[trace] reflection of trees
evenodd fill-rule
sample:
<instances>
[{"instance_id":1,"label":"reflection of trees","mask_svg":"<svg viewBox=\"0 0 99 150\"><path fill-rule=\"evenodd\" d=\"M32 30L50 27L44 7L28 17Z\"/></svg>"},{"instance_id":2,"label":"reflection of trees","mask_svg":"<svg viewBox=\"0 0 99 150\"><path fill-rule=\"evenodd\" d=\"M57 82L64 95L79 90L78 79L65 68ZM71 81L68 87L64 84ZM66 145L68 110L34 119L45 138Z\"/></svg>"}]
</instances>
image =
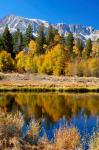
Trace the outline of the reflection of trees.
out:
<instances>
[{"instance_id":1,"label":"reflection of trees","mask_svg":"<svg viewBox=\"0 0 99 150\"><path fill-rule=\"evenodd\" d=\"M10 112L11 110L13 110L18 107L16 107L15 100L14 96L11 95L8 95L6 97L9 102L6 107L7 108L7 112ZM14 108L14 109L13 109Z\"/></svg>"},{"instance_id":2,"label":"reflection of trees","mask_svg":"<svg viewBox=\"0 0 99 150\"><path fill-rule=\"evenodd\" d=\"M5 112L17 112L20 108L19 109L20 105L19 107L18 103L15 102L15 96L10 94L6 94L8 95L0 95L0 105Z\"/></svg>"},{"instance_id":3,"label":"reflection of trees","mask_svg":"<svg viewBox=\"0 0 99 150\"><path fill-rule=\"evenodd\" d=\"M42 118L40 117L50 118L48 119L52 121L56 121L58 120L64 116L67 118L65 119L71 120L74 116L78 116L79 118L79 112L82 110L84 110L84 112L87 116L88 117L91 115L99 115L99 95L97 94L76 94L52 94L48 93L44 94L23 93L19 94L8 94L4 96L3 94L3 97L1 94L0 98L0 106L3 106L3 101L5 98L6 102L5 100L4 102L9 111L15 109L15 105L16 106L28 117L35 115L36 118ZM2 96L3 98L3 100L1 97Z\"/></svg>"}]
</instances>

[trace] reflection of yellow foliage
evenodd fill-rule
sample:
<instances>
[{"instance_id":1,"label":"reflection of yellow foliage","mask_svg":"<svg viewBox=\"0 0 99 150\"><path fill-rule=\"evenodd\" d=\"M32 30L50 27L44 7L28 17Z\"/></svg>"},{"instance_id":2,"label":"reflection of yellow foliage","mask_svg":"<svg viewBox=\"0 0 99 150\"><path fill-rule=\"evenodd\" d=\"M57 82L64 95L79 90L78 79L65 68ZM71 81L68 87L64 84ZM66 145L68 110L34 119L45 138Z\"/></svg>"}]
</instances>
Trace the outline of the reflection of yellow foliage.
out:
<instances>
[{"instance_id":1,"label":"reflection of yellow foliage","mask_svg":"<svg viewBox=\"0 0 99 150\"><path fill-rule=\"evenodd\" d=\"M30 116L31 116L34 114L36 118L40 118L45 115L45 116L49 117L52 121L56 121L63 117L64 116L69 120L71 119L78 114L81 109L84 109L87 116L93 115L98 115L99 113L99 103L98 98L99 100L99 96L98 94L94 95L90 94L86 95L82 94L78 94L78 96L75 94L55 94L36 94L29 93L25 94L21 94L11 95L15 97L15 101L20 107L23 112L24 110L25 115ZM0 100L3 102L0 102L1 106L5 107L4 106L2 103L3 103L4 97ZM8 96L5 96L6 101L8 101ZM4 100L4 102L6 107L6 103ZM24 107L25 109L25 110L23 109ZM10 95L9 98L10 100Z\"/></svg>"}]
</instances>

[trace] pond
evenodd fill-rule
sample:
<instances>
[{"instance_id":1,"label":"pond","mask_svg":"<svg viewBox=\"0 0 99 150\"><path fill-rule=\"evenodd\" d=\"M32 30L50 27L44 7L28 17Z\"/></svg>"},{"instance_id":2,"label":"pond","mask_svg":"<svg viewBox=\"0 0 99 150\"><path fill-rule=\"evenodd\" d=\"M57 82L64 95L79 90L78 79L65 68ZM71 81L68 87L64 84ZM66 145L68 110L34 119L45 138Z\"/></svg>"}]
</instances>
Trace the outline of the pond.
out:
<instances>
[{"instance_id":1,"label":"pond","mask_svg":"<svg viewBox=\"0 0 99 150\"><path fill-rule=\"evenodd\" d=\"M24 121L23 125L21 129L22 133L21 137L25 137L28 132L28 130L31 130L31 128L27 128L27 123L29 127L30 123L31 125L31 120L35 118L36 120L40 121L40 125L43 130L40 130L39 137L39 138L43 136L45 132L49 140L53 139L55 131L63 126L70 127L76 127L80 133L81 137L82 140L83 138L83 145L84 149L88 149L88 141L93 133L94 132L99 132L99 94L95 93L85 94L65 93L0 93L0 111L4 111L6 113L18 114L18 113L22 115L24 119Z\"/></svg>"}]
</instances>

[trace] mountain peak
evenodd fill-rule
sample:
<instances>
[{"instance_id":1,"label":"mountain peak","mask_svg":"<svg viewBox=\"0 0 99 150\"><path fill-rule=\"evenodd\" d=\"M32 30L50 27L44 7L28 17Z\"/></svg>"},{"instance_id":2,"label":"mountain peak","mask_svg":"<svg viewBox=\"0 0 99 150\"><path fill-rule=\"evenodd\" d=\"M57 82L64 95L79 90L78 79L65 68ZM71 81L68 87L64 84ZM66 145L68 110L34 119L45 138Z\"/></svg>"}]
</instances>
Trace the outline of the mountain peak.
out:
<instances>
[{"instance_id":1,"label":"mountain peak","mask_svg":"<svg viewBox=\"0 0 99 150\"><path fill-rule=\"evenodd\" d=\"M4 30L6 24L9 28L12 33L16 31L17 29L21 29L19 30L24 34L29 24L31 24L33 28L33 33L36 37L38 29L39 24L40 25L43 24L46 30L47 27L48 29L49 24L48 22L40 19L24 18L26 17L16 16L15 14L11 14L11 15L6 16L2 19L0 21L0 34L2 34ZM58 30L60 34L61 34L67 35L68 32L72 32L74 35L75 36L81 38L83 40L87 40L85 39L91 38L93 40L97 40L95 39L99 38L99 32L97 31L92 27L91 26L87 27L83 25L77 24L68 24L62 23L58 23L56 24L52 24L53 27Z\"/></svg>"}]
</instances>

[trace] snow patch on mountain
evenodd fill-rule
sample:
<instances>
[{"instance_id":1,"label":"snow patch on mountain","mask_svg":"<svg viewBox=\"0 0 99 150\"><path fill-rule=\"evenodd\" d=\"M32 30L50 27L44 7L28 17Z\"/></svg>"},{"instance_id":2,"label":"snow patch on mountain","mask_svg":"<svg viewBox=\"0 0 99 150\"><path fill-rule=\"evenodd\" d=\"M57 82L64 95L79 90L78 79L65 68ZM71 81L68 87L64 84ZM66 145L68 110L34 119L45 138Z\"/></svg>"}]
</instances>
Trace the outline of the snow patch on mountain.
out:
<instances>
[{"instance_id":1,"label":"snow patch on mountain","mask_svg":"<svg viewBox=\"0 0 99 150\"><path fill-rule=\"evenodd\" d=\"M0 34L2 34L4 30L6 25L8 25L9 28L12 33L16 31L17 29L21 29L19 30L24 34L29 24L31 24L33 28L33 35L35 35L36 37L39 25L43 24L46 30L47 27L48 29L49 24L48 22L40 19L34 19L26 18L18 16L12 15L8 15L10 16L6 16L0 20ZM99 30L96 30L90 26L91 27L87 27L82 25L66 24L62 23L58 23L56 24L52 24L53 27L58 30L59 34L61 34L62 36L62 34L66 36L68 32L72 32L76 38L77 37L78 37L82 39L83 40L87 40L85 39L91 38L93 40L97 40L95 39L99 38Z\"/></svg>"}]
</instances>

